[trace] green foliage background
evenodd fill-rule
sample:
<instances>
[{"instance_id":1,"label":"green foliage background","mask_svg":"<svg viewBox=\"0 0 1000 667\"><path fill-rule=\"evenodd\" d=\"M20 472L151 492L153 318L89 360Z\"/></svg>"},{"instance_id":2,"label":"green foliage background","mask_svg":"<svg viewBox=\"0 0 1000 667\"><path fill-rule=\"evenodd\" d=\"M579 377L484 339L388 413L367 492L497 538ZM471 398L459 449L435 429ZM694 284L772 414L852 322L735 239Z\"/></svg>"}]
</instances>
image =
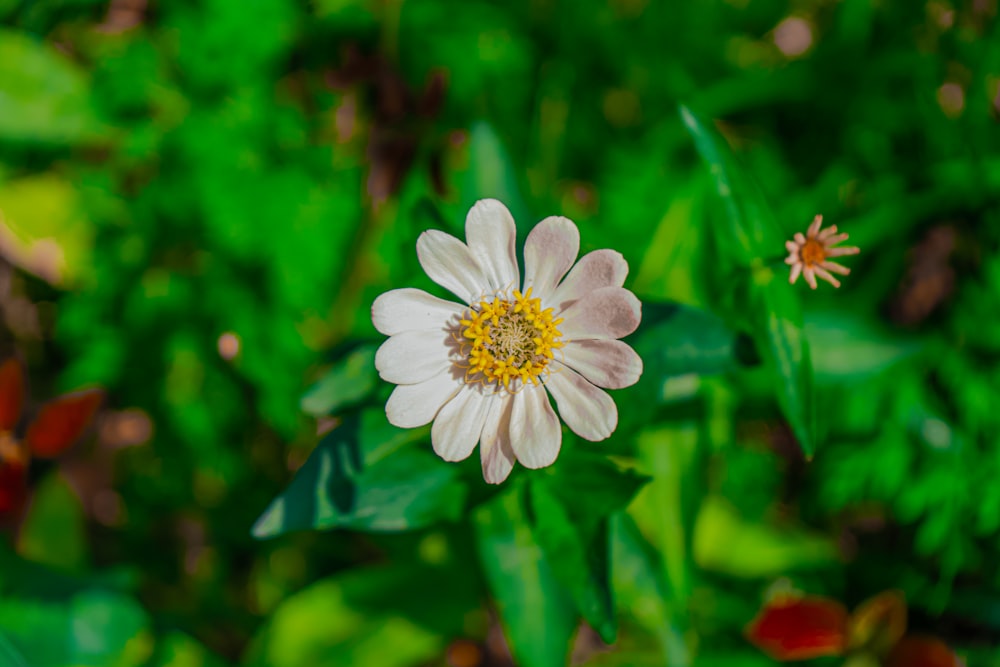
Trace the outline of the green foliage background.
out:
<instances>
[{"instance_id":1,"label":"green foliage background","mask_svg":"<svg viewBox=\"0 0 1000 667\"><path fill-rule=\"evenodd\" d=\"M788 585L854 604L887 588L906 593L912 630L939 635L972 665L1000 664L1000 416L994 406L1000 391L1000 259L1000 34L993 0L509 0L312 0L194 1L0 0L0 185L3 346L27 359L36 400L94 382L111 396L96 436L57 463L32 468L33 502L0 548L0 665L15 667L280 667L464 665L768 665L740 634L769 591ZM515 214L521 238L544 215L565 214L580 225L583 251L613 246L631 265L627 284L644 302L644 326L630 339L647 365L639 386L614 393L622 423L611 440L593 445L566 434L561 457L550 470L516 472L500 489L483 485L477 460L448 465L431 454L427 428L403 432L386 425L382 406L389 390L374 374L370 302L388 288L418 286L439 293L416 264L415 240L426 227L460 234L468 206L481 197L501 198ZM862 248L840 290L787 285L783 244L820 212Z\"/></svg>"}]
</instances>

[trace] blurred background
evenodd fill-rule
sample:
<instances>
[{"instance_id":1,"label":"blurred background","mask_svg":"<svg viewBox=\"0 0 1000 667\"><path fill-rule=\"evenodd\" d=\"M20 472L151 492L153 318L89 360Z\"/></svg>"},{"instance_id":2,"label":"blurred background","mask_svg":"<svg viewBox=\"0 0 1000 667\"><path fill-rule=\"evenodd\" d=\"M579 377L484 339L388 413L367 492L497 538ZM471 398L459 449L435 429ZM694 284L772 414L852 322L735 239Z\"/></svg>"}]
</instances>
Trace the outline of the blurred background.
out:
<instances>
[{"instance_id":1,"label":"blurred background","mask_svg":"<svg viewBox=\"0 0 1000 667\"><path fill-rule=\"evenodd\" d=\"M56 462L32 462L28 509L7 522L0 554L0 665L16 667L514 665L498 621L496 579L477 562L476 511L408 531L296 531L257 541L250 529L312 452L346 398L324 399L322 381L359 342L379 340L369 321L369 304L383 290L412 285L434 289L420 273L414 250L419 231L433 227L460 234L468 206L483 195L502 198L518 220L520 237L546 214L568 215L582 227L583 251L613 246L629 260L629 286L646 302L684 303L691 332L685 341L646 342L679 365L652 370L638 401L650 403L631 433L600 448L649 478L616 526L610 577L621 617L613 646L574 622L569 661L577 665L768 665L741 634L770 591L791 587L855 604L885 589L905 592L912 630L937 635L974 665L1000 665L1000 317L1000 45L995 0L310 0L0 0L0 346L26 361L33 405L79 386L101 385L108 396L90 436ZM773 378L741 350L739 321L716 322L725 282L712 258L724 207L678 113L682 103L715 122L769 202L787 239L821 213L862 248L840 290L798 286L816 375L817 455L807 462L774 402ZM384 392L364 367L333 379L364 394ZM475 461L461 469L474 499L487 497ZM516 649L519 665L560 664ZM717 343L722 351L705 361L703 347Z\"/></svg>"}]
</instances>

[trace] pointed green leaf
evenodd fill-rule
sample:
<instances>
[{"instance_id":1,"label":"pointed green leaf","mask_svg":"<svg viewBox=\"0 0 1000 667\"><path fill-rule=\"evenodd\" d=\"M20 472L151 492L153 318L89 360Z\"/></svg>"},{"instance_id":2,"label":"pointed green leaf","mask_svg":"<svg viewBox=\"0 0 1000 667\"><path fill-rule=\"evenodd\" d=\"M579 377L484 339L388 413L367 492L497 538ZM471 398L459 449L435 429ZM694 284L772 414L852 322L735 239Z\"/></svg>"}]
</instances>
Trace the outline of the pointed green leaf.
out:
<instances>
[{"instance_id":1,"label":"pointed green leaf","mask_svg":"<svg viewBox=\"0 0 1000 667\"><path fill-rule=\"evenodd\" d=\"M571 642L576 626L576 614L571 600L557 580L553 568L563 564L550 564L538 542L525 510L524 487L515 486L480 507L474 514L475 529L481 564L493 595L513 654L518 664L524 667L561 667L566 664Z\"/></svg>"},{"instance_id":2,"label":"pointed green leaf","mask_svg":"<svg viewBox=\"0 0 1000 667\"><path fill-rule=\"evenodd\" d=\"M310 415L318 417L333 414L339 410L355 405L369 395L377 385L377 374L374 364L377 345L364 345L353 350L337 361L322 379L310 388L302 398L300 404L302 410Z\"/></svg>"},{"instance_id":3,"label":"pointed green leaf","mask_svg":"<svg viewBox=\"0 0 1000 667\"><path fill-rule=\"evenodd\" d=\"M381 532L392 532L419 529L441 521L454 520L462 514L467 488L458 478L458 468L443 461L415 442L425 436L425 430L403 430L390 426L380 409L349 416L323 439L297 474L290 485L268 508L253 527L253 535L258 538L271 537L295 530L343 528Z\"/></svg>"},{"instance_id":4,"label":"pointed green leaf","mask_svg":"<svg viewBox=\"0 0 1000 667\"><path fill-rule=\"evenodd\" d=\"M815 448L815 432L812 388L813 378L808 343L803 333L803 321L798 296L783 275L778 275L769 263L782 254L784 239L769 207L757 185L739 164L725 140L690 109L680 106L680 115L702 158L709 166L718 194L724 205L726 229L715 236L719 255L717 269L735 286L735 294L746 294L748 298L737 297L729 315L736 321L745 320L760 352L775 378L778 402L806 455L811 457Z\"/></svg>"},{"instance_id":5,"label":"pointed green leaf","mask_svg":"<svg viewBox=\"0 0 1000 667\"><path fill-rule=\"evenodd\" d=\"M620 468L605 457L575 453L567 456L547 474L534 475L528 492L535 534L548 560L559 565L554 571L555 577L571 595L580 613L607 643L615 642L617 626L610 582L608 519L627 505L644 481L641 476ZM589 489L585 495L578 492L581 488Z\"/></svg>"}]
</instances>

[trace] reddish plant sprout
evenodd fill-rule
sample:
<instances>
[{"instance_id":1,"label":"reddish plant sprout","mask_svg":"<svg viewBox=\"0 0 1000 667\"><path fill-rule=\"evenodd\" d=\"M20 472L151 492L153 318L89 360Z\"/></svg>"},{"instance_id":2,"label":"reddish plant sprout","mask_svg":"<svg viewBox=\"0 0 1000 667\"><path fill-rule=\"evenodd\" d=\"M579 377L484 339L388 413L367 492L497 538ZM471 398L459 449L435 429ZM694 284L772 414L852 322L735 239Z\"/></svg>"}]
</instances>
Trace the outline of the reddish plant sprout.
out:
<instances>
[{"instance_id":1,"label":"reddish plant sprout","mask_svg":"<svg viewBox=\"0 0 1000 667\"><path fill-rule=\"evenodd\" d=\"M44 404L27 426L23 439L19 437L17 427L21 421L26 392L24 368L16 358L8 358L0 367L0 517L14 515L20 512L27 497L29 464L32 457L51 459L63 453L78 440L90 425L104 397L104 392L96 388L75 392L58 397Z\"/></svg>"},{"instance_id":2,"label":"reddish plant sprout","mask_svg":"<svg viewBox=\"0 0 1000 667\"><path fill-rule=\"evenodd\" d=\"M746 636L750 642L777 661L792 661L834 656L866 656L869 662L887 667L962 667L963 663L941 640L931 637L906 636L907 612L904 595L897 591L886 591L862 603L850 615L837 600L816 596L796 597L781 596L768 602L746 629Z\"/></svg>"}]
</instances>

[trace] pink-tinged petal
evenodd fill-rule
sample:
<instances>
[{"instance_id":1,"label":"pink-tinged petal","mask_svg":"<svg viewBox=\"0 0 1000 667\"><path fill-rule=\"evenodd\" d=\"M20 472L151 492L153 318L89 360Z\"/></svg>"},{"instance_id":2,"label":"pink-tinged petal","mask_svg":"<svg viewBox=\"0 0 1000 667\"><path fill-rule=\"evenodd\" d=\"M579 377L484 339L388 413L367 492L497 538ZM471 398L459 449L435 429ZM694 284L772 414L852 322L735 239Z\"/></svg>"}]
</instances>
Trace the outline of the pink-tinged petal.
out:
<instances>
[{"instance_id":1,"label":"pink-tinged petal","mask_svg":"<svg viewBox=\"0 0 1000 667\"><path fill-rule=\"evenodd\" d=\"M372 308L372 320L375 327L380 333L390 336L406 331L425 330L443 330L454 324L462 317L466 310L464 306L435 297L422 290L410 288L392 290L381 295L374 302Z\"/></svg>"},{"instance_id":2,"label":"pink-tinged petal","mask_svg":"<svg viewBox=\"0 0 1000 667\"><path fill-rule=\"evenodd\" d=\"M828 257L833 257L855 255L860 252L860 248L856 247L840 247L836 248L830 248L826 249L825 254Z\"/></svg>"},{"instance_id":3,"label":"pink-tinged petal","mask_svg":"<svg viewBox=\"0 0 1000 667\"><path fill-rule=\"evenodd\" d=\"M375 355L375 366L383 380L397 384L414 384L422 382L448 369L451 365L449 358L450 351L449 344L451 340L449 335L446 331L425 330L421 331L408 331L392 336L381 345Z\"/></svg>"},{"instance_id":4,"label":"pink-tinged petal","mask_svg":"<svg viewBox=\"0 0 1000 667\"><path fill-rule=\"evenodd\" d=\"M789 280L790 284L795 284L802 271L802 263L796 263L791 268Z\"/></svg>"},{"instance_id":5,"label":"pink-tinged petal","mask_svg":"<svg viewBox=\"0 0 1000 667\"><path fill-rule=\"evenodd\" d=\"M850 275L850 269L844 266L834 262L828 261L824 261L819 265L823 268L831 272L840 274L841 275Z\"/></svg>"},{"instance_id":6,"label":"pink-tinged petal","mask_svg":"<svg viewBox=\"0 0 1000 667\"><path fill-rule=\"evenodd\" d=\"M803 274L806 281L813 290L817 289L818 286L814 272L812 268L807 266L803 269Z\"/></svg>"},{"instance_id":7,"label":"pink-tinged petal","mask_svg":"<svg viewBox=\"0 0 1000 667\"><path fill-rule=\"evenodd\" d=\"M561 418L574 433L590 441L600 441L610 436L616 428L618 419L617 407L609 395L566 366L558 362L553 362L553 371L549 376L545 386L555 399Z\"/></svg>"},{"instance_id":8,"label":"pink-tinged petal","mask_svg":"<svg viewBox=\"0 0 1000 667\"><path fill-rule=\"evenodd\" d=\"M800 233L795 233L794 238L796 242L799 246L803 246L806 242L806 238L803 234L799 232Z\"/></svg>"},{"instance_id":9,"label":"pink-tinged petal","mask_svg":"<svg viewBox=\"0 0 1000 667\"><path fill-rule=\"evenodd\" d=\"M466 384L462 390L441 409L434 420L431 435L433 450L445 461L460 461L470 456L480 439L493 396L485 394L480 385Z\"/></svg>"},{"instance_id":10,"label":"pink-tinged petal","mask_svg":"<svg viewBox=\"0 0 1000 667\"><path fill-rule=\"evenodd\" d=\"M822 215L816 215L813 221L807 231L807 238L815 238L822 225L823 217Z\"/></svg>"},{"instance_id":11,"label":"pink-tinged petal","mask_svg":"<svg viewBox=\"0 0 1000 667\"><path fill-rule=\"evenodd\" d=\"M792 241L786 241L785 245L786 249L790 252L793 257L798 255L800 248L799 244Z\"/></svg>"},{"instance_id":12,"label":"pink-tinged petal","mask_svg":"<svg viewBox=\"0 0 1000 667\"><path fill-rule=\"evenodd\" d=\"M817 265L818 266L813 267L813 270L818 277L824 280L836 288L840 287L840 282L821 266Z\"/></svg>"},{"instance_id":13,"label":"pink-tinged petal","mask_svg":"<svg viewBox=\"0 0 1000 667\"><path fill-rule=\"evenodd\" d=\"M849 234L845 233L834 235L829 237L824 240L824 246L828 248L844 241L849 238Z\"/></svg>"},{"instance_id":14,"label":"pink-tinged petal","mask_svg":"<svg viewBox=\"0 0 1000 667\"><path fill-rule=\"evenodd\" d=\"M565 338L572 340L612 339L621 338L635 331L641 320L641 304L634 294L622 287L603 287L576 301L558 315L565 320L558 326Z\"/></svg>"},{"instance_id":15,"label":"pink-tinged petal","mask_svg":"<svg viewBox=\"0 0 1000 667\"><path fill-rule=\"evenodd\" d=\"M466 236L469 249L481 268L483 275L492 291L517 289L519 284L519 275L516 254L516 227L514 219L505 205L494 199L485 199L477 202L468 212L466 220ZM481 290L487 285L480 285Z\"/></svg>"},{"instance_id":16,"label":"pink-tinged petal","mask_svg":"<svg viewBox=\"0 0 1000 667\"><path fill-rule=\"evenodd\" d=\"M562 361L582 375L593 384L603 388L616 389L627 387L636 383L641 375L643 368L642 360L636 352L626 343L616 340L585 340L569 342L562 350Z\"/></svg>"},{"instance_id":17,"label":"pink-tinged petal","mask_svg":"<svg viewBox=\"0 0 1000 667\"><path fill-rule=\"evenodd\" d=\"M559 282L573 266L579 252L580 238L578 229L572 221L564 217L553 216L540 221L528 235L524 246L525 272L524 289L532 288L532 295L542 299L543 303L549 305L547 297L555 291Z\"/></svg>"},{"instance_id":18,"label":"pink-tinged petal","mask_svg":"<svg viewBox=\"0 0 1000 667\"><path fill-rule=\"evenodd\" d=\"M489 285L480 266L468 247L456 238L445 233L435 230L429 230L422 233L417 242L417 254L422 268L433 281L452 292L466 303L472 303L484 296L489 289Z\"/></svg>"},{"instance_id":19,"label":"pink-tinged petal","mask_svg":"<svg viewBox=\"0 0 1000 667\"><path fill-rule=\"evenodd\" d=\"M509 429L512 448L519 462L526 467L534 469L541 468L552 464L558 456L561 445L562 432L559 420L549 402L548 395L543 386L525 385L513 397Z\"/></svg>"},{"instance_id":20,"label":"pink-tinged petal","mask_svg":"<svg viewBox=\"0 0 1000 667\"><path fill-rule=\"evenodd\" d=\"M621 288L628 273L628 265L621 253L608 249L600 249L587 254L576 264L549 299L546 305L553 306L557 314L577 301L597 289L612 286Z\"/></svg>"},{"instance_id":21,"label":"pink-tinged petal","mask_svg":"<svg viewBox=\"0 0 1000 667\"><path fill-rule=\"evenodd\" d=\"M386 414L389 422L400 428L412 428L425 425L431 422L446 403L454 397L465 384L461 369L450 368L423 382L397 386L390 396L386 404Z\"/></svg>"},{"instance_id":22,"label":"pink-tinged petal","mask_svg":"<svg viewBox=\"0 0 1000 667\"><path fill-rule=\"evenodd\" d=\"M499 484L506 480L513 468L516 457L511 445L510 423L514 396L497 394L490 403L490 409L484 425L480 442L480 454L484 480L490 484Z\"/></svg>"},{"instance_id":23,"label":"pink-tinged petal","mask_svg":"<svg viewBox=\"0 0 1000 667\"><path fill-rule=\"evenodd\" d=\"M802 599L780 600L769 603L750 624L745 631L749 641L773 658L780 661L801 660L841 655L846 648L848 614L844 606L834 600L818 597L807 597Z\"/></svg>"},{"instance_id":24,"label":"pink-tinged petal","mask_svg":"<svg viewBox=\"0 0 1000 667\"><path fill-rule=\"evenodd\" d=\"M837 233L837 225L832 225L818 234L818 240L824 241L828 239L832 236Z\"/></svg>"}]
</instances>

